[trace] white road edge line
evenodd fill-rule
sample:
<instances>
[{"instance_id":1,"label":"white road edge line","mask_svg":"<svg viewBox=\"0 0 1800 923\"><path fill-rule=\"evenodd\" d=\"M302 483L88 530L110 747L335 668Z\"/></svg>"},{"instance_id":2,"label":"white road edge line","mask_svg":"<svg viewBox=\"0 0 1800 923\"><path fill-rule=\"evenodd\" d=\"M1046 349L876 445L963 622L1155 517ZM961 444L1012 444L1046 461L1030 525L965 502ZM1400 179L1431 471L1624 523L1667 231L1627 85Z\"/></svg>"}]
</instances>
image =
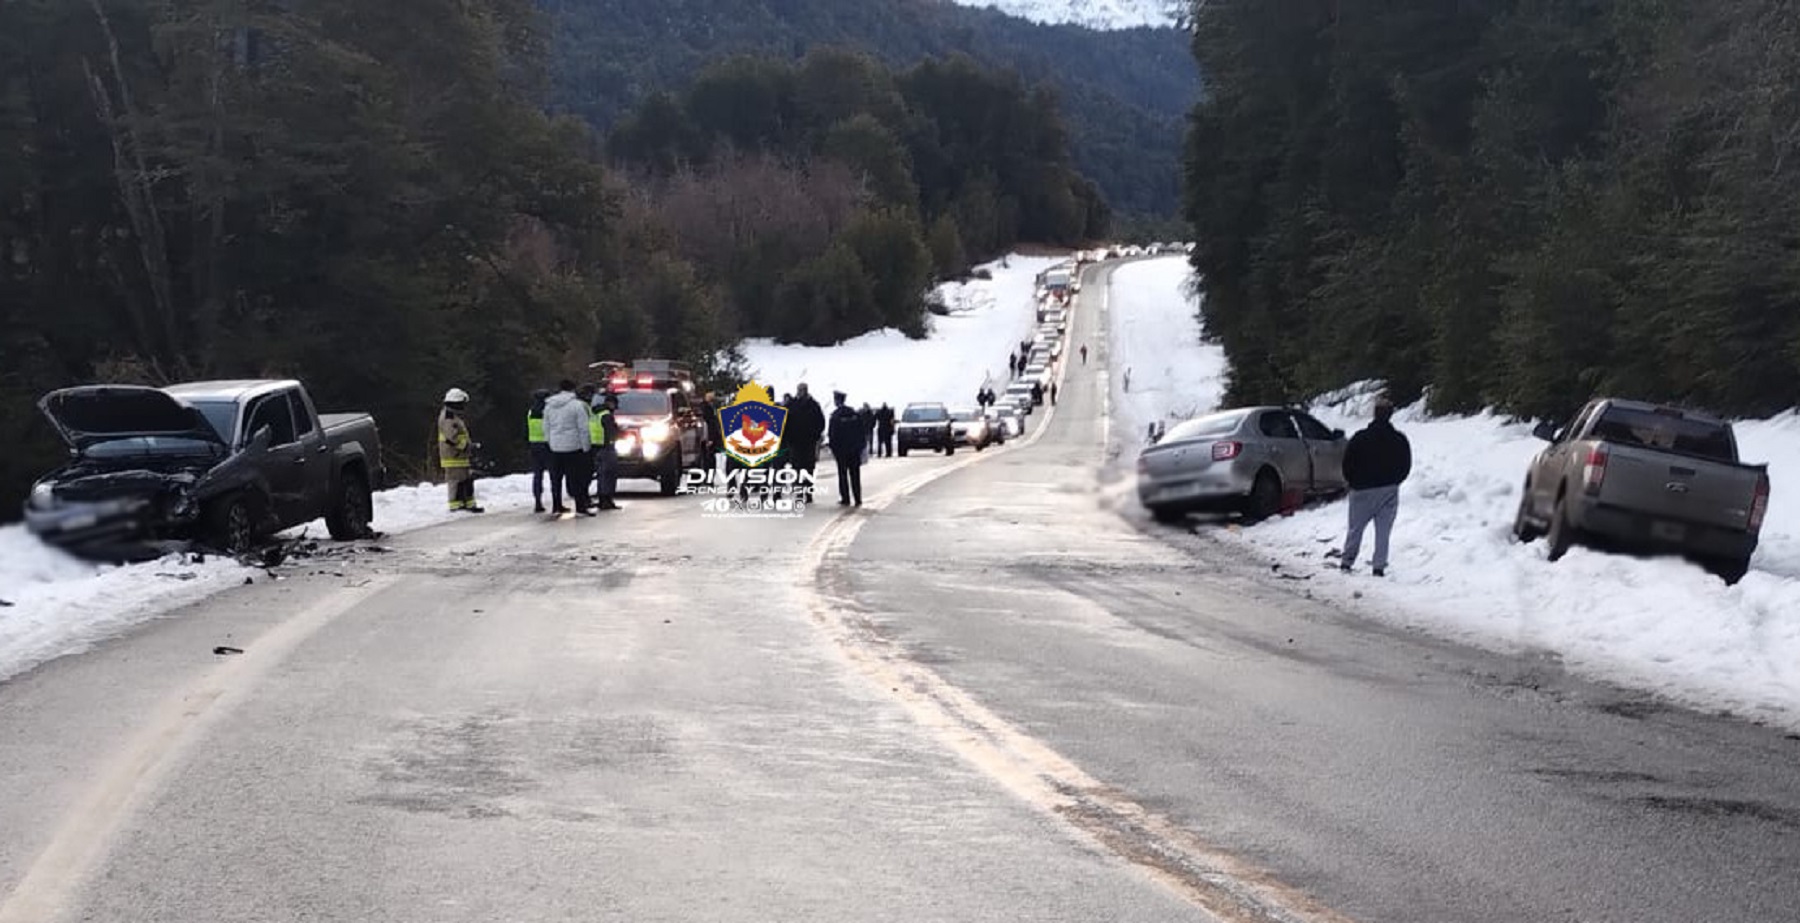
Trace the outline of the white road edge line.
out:
<instances>
[{"instance_id":1,"label":"white road edge line","mask_svg":"<svg viewBox=\"0 0 1800 923\"><path fill-rule=\"evenodd\" d=\"M64 818L50 841L34 860L12 893L0 905L0 923L46 923L72 912L80 888L107 855L126 821L142 809L188 750L248 695L259 679L317 631L398 580L385 575L359 587L339 591L268 629L246 645L244 653L224 660L186 688L168 697L138 735L96 775L84 796Z\"/></svg>"},{"instance_id":2,"label":"white road edge line","mask_svg":"<svg viewBox=\"0 0 1800 923\"><path fill-rule=\"evenodd\" d=\"M828 522L808 546L802 565L809 578L809 613L843 656L879 688L896 697L920 725L937 734L944 744L1031 806L1061 820L1105 852L1119 857L1221 923L1350 923L1349 919L1217 848L1083 771L1079 766L994 713L881 635L854 600L826 588L826 564L845 558L868 517L846 510ZM1048 429L1057 407L1050 405L1037 429L1019 442L932 469L897 483L868 505L883 510L933 482L974 463L1035 444ZM1059 391L1069 369L1065 362L1056 372Z\"/></svg>"}]
</instances>

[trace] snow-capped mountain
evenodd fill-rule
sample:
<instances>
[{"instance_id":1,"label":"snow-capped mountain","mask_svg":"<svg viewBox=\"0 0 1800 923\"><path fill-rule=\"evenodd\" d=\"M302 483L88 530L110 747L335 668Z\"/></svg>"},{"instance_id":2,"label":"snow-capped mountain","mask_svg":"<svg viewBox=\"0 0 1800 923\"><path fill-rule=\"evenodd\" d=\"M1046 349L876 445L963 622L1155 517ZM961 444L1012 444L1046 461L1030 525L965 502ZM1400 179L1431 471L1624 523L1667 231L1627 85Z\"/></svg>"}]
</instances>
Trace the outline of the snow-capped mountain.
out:
<instances>
[{"instance_id":1,"label":"snow-capped mountain","mask_svg":"<svg viewBox=\"0 0 1800 923\"><path fill-rule=\"evenodd\" d=\"M994 9L1006 14L1043 24L1072 24L1098 30L1126 29L1145 26L1167 27L1176 25L1176 12L1183 4L1178 0L952 0L962 6Z\"/></svg>"}]
</instances>

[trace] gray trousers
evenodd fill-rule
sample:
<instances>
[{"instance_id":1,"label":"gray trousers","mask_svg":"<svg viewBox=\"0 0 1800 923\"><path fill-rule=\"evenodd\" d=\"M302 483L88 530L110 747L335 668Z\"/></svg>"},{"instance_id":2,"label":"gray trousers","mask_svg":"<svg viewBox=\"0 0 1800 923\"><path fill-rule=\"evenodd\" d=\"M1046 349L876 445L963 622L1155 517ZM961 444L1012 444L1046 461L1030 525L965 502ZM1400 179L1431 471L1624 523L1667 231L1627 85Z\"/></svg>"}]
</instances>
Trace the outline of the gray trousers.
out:
<instances>
[{"instance_id":1,"label":"gray trousers","mask_svg":"<svg viewBox=\"0 0 1800 923\"><path fill-rule=\"evenodd\" d=\"M618 461L615 446L608 444L594 449L594 463L597 482L596 496L601 499L610 499L615 496L618 477Z\"/></svg>"},{"instance_id":2,"label":"gray trousers","mask_svg":"<svg viewBox=\"0 0 1800 923\"><path fill-rule=\"evenodd\" d=\"M1351 491L1348 498L1348 530L1342 553L1342 564L1347 567L1354 564L1360 552L1363 535L1371 521L1375 526L1376 535L1374 554L1370 563L1373 568L1385 569L1388 563L1390 539L1397 513L1399 486L1391 486Z\"/></svg>"}]
</instances>

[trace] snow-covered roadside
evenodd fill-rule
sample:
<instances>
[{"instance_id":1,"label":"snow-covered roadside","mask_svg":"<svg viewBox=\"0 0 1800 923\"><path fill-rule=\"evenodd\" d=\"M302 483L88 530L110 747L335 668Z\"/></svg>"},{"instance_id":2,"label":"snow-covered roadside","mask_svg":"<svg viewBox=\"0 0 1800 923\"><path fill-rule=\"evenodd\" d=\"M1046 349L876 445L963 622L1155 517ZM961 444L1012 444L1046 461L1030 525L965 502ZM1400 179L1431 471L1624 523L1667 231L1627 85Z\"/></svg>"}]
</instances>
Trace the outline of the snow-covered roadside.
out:
<instances>
[{"instance_id":1,"label":"snow-covered roadside","mask_svg":"<svg viewBox=\"0 0 1800 923\"><path fill-rule=\"evenodd\" d=\"M0 682L55 658L77 653L144 622L244 582L256 572L228 559L210 557L198 564L176 555L154 562L118 567L86 563L42 544L20 525L0 526L0 601L10 605L0 605ZM380 492L374 496L374 525L383 534L399 534L439 523L461 514L448 512L442 485L424 484ZM525 510L532 505L528 475L478 481L478 499L489 512ZM289 537L327 535L323 520L286 532Z\"/></svg>"},{"instance_id":2,"label":"snow-covered roadside","mask_svg":"<svg viewBox=\"0 0 1800 923\"><path fill-rule=\"evenodd\" d=\"M1558 564L1546 561L1542 544L1519 545L1509 532L1527 462L1541 446L1524 426L1489 415L1433 419L1407 408L1395 420L1415 447L1415 473L1403 488L1389 576L1343 575L1325 567L1327 551L1342 546L1344 506L1336 503L1240 530L1201 530L1216 540L1239 545L1310 576L1311 593L1361 614L1497 650L1551 652L1577 672L1656 693L1695 706L1755 715L1800 729L1800 414L1739 424L1738 435L1747 461L1768 462L1775 487L1762 543L1749 576L1733 588L1678 558L1639 559L1576 549ZM1116 498L1125 514L1142 518L1128 472L1148 421L1168 414L1182 416L1217 399L1217 375L1226 367L1219 349L1199 344L1192 303L1182 290L1186 271L1154 260L1118 270L1111 304L1114 431L1127 467ZM1318 402L1312 410L1325 424L1352 432L1366 425L1375 388L1363 385ZM1132 394L1123 394L1119 372L1132 366Z\"/></svg>"},{"instance_id":3,"label":"snow-covered roadside","mask_svg":"<svg viewBox=\"0 0 1800 923\"><path fill-rule=\"evenodd\" d=\"M938 294L953 313L947 316L931 316L929 338L915 341L892 329L873 332L832 347L783 346L766 339L747 340L742 345L747 370L756 382L772 386L779 397L804 381L815 398L829 406L833 391L843 390L852 404L889 405L897 409L909 402L933 402L972 406L979 387L990 379L998 389L1008 377L1007 356L1035 330L1035 279L1038 273L1064 260L1059 257L1012 257L983 266L993 277L940 286Z\"/></svg>"},{"instance_id":4,"label":"snow-covered roadside","mask_svg":"<svg viewBox=\"0 0 1800 923\"><path fill-rule=\"evenodd\" d=\"M748 341L743 346L756 380L784 391L807 380L816 396L828 402L832 390L845 390L855 403L900 405L917 400L966 405L990 375L997 384L1006 377L1006 357L1035 327L1034 277L1061 258L1013 256L985 267L993 278L941 286L939 294L953 314L932 317L930 338L914 342L891 330L872 333L834 348L777 346L767 341ZM79 652L146 621L241 583L254 572L226 559L210 558L198 565L179 557L124 567L99 566L78 560L37 542L21 525L0 527L0 681L50 660ZM442 485L424 484L380 492L374 497L375 529L387 535L429 527L463 514L447 511ZM532 507L528 475L478 481L477 499L491 513L525 511ZM322 520L287 532L287 537L323 537L328 533Z\"/></svg>"}]
</instances>

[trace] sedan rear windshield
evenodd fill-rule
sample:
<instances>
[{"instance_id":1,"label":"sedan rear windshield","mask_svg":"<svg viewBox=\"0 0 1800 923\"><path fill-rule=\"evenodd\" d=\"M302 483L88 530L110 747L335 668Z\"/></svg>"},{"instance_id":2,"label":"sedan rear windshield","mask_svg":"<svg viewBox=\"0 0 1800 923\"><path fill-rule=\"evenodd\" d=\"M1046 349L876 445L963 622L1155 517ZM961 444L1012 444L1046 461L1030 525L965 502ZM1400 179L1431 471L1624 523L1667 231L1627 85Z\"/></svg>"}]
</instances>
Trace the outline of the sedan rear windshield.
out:
<instances>
[{"instance_id":1,"label":"sedan rear windshield","mask_svg":"<svg viewBox=\"0 0 1800 923\"><path fill-rule=\"evenodd\" d=\"M1180 424L1168 431L1163 440L1164 443L1222 437L1236 431L1243 421L1245 414L1235 413L1208 417L1188 421Z\"/></svg>"},{"instance_id":2,"label":"sedan rear windshield","mask_svg":"<svg viewBox=\"0 0 1800 923\"><path fill-rule=\"evenodd\" d=\"M1737 462L1730 426L1721 423L1616 407L1607 409L1592 430L1592 437L1625 446L1635 446L1724 462Z\"/></svg>"},{"instance_id":3,"label":"sedan rear windshield","mask_svg":"<svg viewBox=\"0 0 1800 923\"><path fill-rule=\"evenodd\" d=\"M949 416L943 407L909 407L903 413L902 422L942 422L948 420Z\"/></svg>"}]
</instances>

